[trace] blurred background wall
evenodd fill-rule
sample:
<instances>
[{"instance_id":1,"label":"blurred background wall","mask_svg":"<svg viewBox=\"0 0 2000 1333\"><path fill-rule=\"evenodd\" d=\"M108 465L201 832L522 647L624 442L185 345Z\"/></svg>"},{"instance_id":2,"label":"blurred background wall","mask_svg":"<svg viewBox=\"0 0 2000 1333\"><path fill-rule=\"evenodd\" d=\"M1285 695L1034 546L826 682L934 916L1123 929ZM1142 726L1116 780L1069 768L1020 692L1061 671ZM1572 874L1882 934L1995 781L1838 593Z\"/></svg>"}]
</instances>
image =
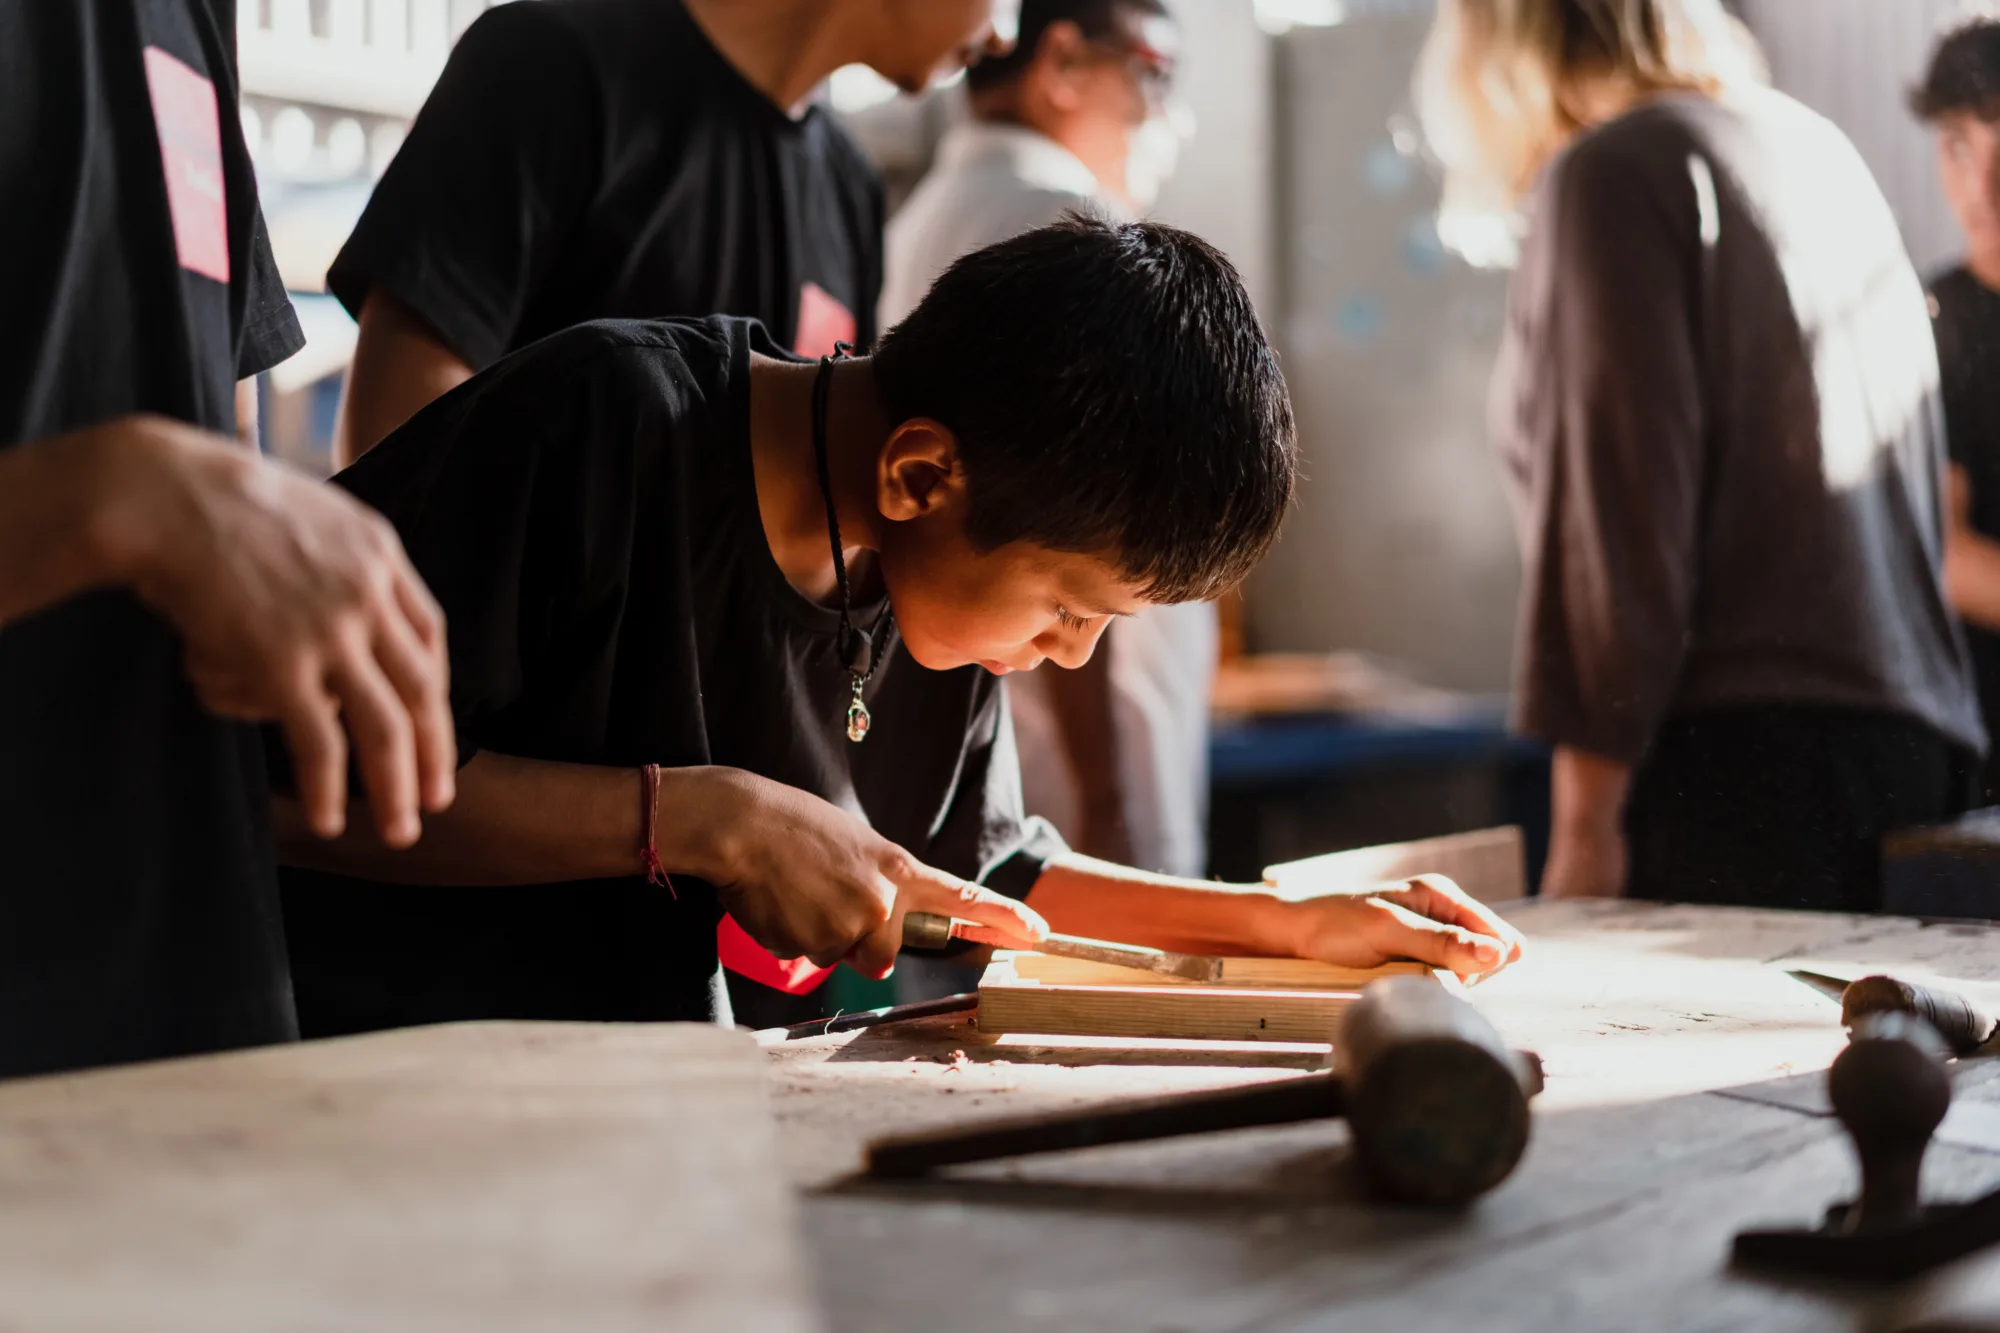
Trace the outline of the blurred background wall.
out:
<instances>
[{"instance_id":1,"label":"blurred background wall","mask_svg":"<svg viewBox=\"0 0 2000 1333\"><path fill-rule=\"evenodd\" d=\"M1498 334L1505 277L1471 269L1441 250L1429 217L1437 194L1411 119L1407 75L1433 6L1424 0L1177 0L1186 38L1181 91L1198 128L1157 212L1214 240L1239 263L1281 351L1297 404L1308 477L1282 542L1246 593L1249 646L1266 651L1366 650L1433 684L1483 694L1505 690L1518 560L1484 431L1485 381ZM268 446L305 467L322 470L353 325L320 288L329 262L459 34L492 0L243 0L240 13L245 119L286 280L300 293L311 346L272 376L266 390ZM1901 106L1938 30L1964 8L1960 0L1744 0L1736 7L1765 46L1776 83L1843 125L1882 181L1920 268L1941 264L1954 249L1926 137ZM953 89L913 103L857 69L838 75L826 93L885 168L894 200L921 174L939 134L961 112Z\"/></svg>"}]
</instances>

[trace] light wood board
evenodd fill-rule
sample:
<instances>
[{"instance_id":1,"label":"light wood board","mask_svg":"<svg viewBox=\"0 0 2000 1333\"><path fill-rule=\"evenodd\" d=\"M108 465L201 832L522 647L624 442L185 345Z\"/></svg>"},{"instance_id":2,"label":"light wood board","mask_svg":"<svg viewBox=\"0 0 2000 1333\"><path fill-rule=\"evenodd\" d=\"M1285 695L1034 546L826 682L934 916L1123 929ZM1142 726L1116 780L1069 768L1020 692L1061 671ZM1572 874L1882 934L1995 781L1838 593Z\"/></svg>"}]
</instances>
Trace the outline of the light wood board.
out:
<instances>
[{"instance_id":1,"label":"light wood board","mask_svg":"<svg viewBox=\"0 0 2000 1333\"><path fill-rule=\"evenodd\" d=\"M1267 867L1263 876L1280 896L1292 898L1343 890L1355 891L1424 874L1438 874L1454 880L1466 893L1488 902L1512 901L1526 897L1524 842L1519 827L1507 826L1434 838L1343 851Z\"/></svg>"},{"instance_id":2,"label":"light wood board","mask_svg":"<svg viewBox=\"0 0 2000 1333\"><path fill-rule=\"evenodd\" d=\"M1390 974L1434 974L1420 963L1391 964L1381 969L1344 969L1313 963L1288 968L1284 959L1228 959L1224 965L1241 964L1243 973L1263 978L1260 985L1208 985L1117 966L1001 950L982 976L979 991L979 1029L986 1034L1029 1033L1057 1035L1233 1041L1331 1042L1341 1015L1368 982Z\"/></svg>"},{"instance_id":3,"label":"light wood board","mask_svg":"<svg viewBox=\"0 0 2000 1333\"><path fill-rule=\"evenodd\" d=\"M511 1023L457 1025L0 1084L0 1330L40 1333L270 1333L629 1332L810 1333L820 1327L795 1239L794 1205L779 1171L761 1058L749 1035L702 1025L616 1026Z\"/></svg>"}]
</instances>

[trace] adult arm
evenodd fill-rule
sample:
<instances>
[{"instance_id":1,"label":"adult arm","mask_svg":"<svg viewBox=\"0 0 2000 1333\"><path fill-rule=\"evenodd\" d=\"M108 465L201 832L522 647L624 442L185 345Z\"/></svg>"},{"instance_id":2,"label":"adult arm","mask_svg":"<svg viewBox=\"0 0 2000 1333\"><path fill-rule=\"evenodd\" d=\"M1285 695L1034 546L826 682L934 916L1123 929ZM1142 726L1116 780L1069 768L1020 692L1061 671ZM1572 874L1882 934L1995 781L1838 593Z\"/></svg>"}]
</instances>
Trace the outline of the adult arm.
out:
<instances>
[{"instance_id":1,"label":"adult arm","mask_svg":"<svg viewBox=\"0 0 2000 1333\"><path fill-rule=\"evenodd\" d=\"M925 865L848 813L802 791L732 768L698 767L663 769L654 820L656 848L669 875L686 874L714 883L724 904L757 942L783 957L809 956L824 966L846 957L871 974L887 973L901 939L901 917L910 910L938 912L980 922L1002 943L1025 947L1046 932L1039 918L1020 903ZM474 886L553 883L644 874L644 786L639 769L540 761L481 751L459 774L457 799L412 849L392 849L364 827L328 843L308 836L297 806L281 798L274 802L281 862L399 883Z\"/></svg>"},{"instance_id":2,"label":"adult arm","mask_svg":"<svg viewBox=\"0 0 2000 1333\"><path fill-rule=\"evenodd\" d=\"M1558 892L1604 894L1623 891L1625 858L1621 815L1631 766L1644 753L1671 703L1691 630L1705 421L1689 274L1699 262L1697 159L1670 169L1589 140L1549 173L1519 278L1530 335L1515 387L1532 479L1516 725L1557 749L1549 885Z\"/></svg>"},{"instance_id":3,"label":"adult arm","mask_svg":"<svg viewBox=\"0 0 2000 1333\"><path fill-rule=\"evenodd\" d=\"M1970 476L1964 467L1954 462L1948 466L1946 482L1946 519L1943 579L1948 598L1960 617L1972 625L1991 631L2000 631L2000 543L1973 528L1970 517L1972 500Z\"/></svg>"},{"instance_id":4,"label":"adult arm","mask_svg":"<svg viewBox=\"0 0 2000 1333\"><path fill-rule=\"evenodd\" d=\"M226 716L282 723L311 825L321 835L336 835L344 825L350 747L373 801L381 837L405 845L420 833L419 809L440 811L451 802L455 762L442 617L388 525L351 498L249 453L236 443L164 418L133 416L0 451L0 624L95 588L127 587L179 629L189 676L206 707Z\"/></svg>"},{"instance_id":5,"label":"adult arm","mask_svg":"<svg viewBox=\"0 0 2000 1333\"><path fill-rule=\"evenodd\" d=\"M355 353L346 380L336 427L335 454L337 466L347 467L430 402L472 377L473 367L447 345L425 321L394 295L377 287L364 298Z\"/></svg>"},{"instance_id":6,"label":"adult arm","mask_svg":"<svg viewBox=\"0 0 2000 1333\"><path fill-rule=\"evenodd\" d=\"M1399 884L1325 892L1303 897L1281 896L1267 886L1222 884L1147 873L1072 854L1050 860L1026 899L1054 931L1202 954L1306 957L1346 966L1367 967L1407 957L1469 977L1490 974L1519 958L1522 936L1500 917L1441 877L1425 877Z\"/></svg>"},{"instance_id":7,"label":"adult arm","mask_svg":"<svg viewBox=\"0 0 2000 1333\"><path fill-rule=\"evenodd\" d=\"M1621 897L1629 870L1622 817L1633 770L1629 764L1571 746L1557 746L1552 759L1550 851L1539 890L1544 897Z\"/></svg>"}]
</instances>

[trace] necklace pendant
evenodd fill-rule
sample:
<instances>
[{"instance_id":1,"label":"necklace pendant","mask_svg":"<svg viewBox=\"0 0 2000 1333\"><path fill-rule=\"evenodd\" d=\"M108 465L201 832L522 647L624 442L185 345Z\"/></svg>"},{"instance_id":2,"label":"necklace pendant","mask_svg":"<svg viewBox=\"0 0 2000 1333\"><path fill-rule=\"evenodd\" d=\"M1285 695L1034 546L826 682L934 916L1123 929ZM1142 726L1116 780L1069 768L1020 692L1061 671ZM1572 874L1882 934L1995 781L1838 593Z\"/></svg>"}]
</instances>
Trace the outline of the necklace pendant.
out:
<instances>
[{"instance_id":1,"label":"necklace pendant","mask_svg":"<svg viewBox=\"0 0 2000 1333\"><path fill-rule=\"evenodd\" d=\"M852 697L846 716L846 734L851 743L859 743L866 739L872 725L872 717L863 698L865 678L861 673L855 673L852 678Z\"/></svg>"}]
</instances>

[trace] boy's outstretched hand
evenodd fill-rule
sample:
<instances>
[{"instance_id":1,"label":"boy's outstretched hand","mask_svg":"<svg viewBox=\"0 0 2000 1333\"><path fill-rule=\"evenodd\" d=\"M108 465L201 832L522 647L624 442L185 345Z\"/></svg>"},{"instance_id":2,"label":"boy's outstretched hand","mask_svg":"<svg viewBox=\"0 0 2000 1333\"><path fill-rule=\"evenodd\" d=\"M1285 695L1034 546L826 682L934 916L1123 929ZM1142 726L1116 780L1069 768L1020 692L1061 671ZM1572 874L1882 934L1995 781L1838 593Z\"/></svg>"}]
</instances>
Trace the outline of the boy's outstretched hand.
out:
<instances>
[{"instance_id":1,"label":"boy's outstretched hand","mask_svg":"<svg viewBox=\"0 0 2000 1333\"><path fill-rule=\"evenodd\" d=\"M1292 950L1301 956L1352 967L1373 967L1394 959L1414 959L1468 978L1490 974L1520 958L1524 942L1519 931L1443 876L1422 876L1405 882L1305 898L1289 904L1298 934Z\"/></svg>"},{"instance_id":2,"label":"boy's outstretched hand","mask_svg":"<svg viewBox=\"0 0 2000 1333\"><path fill-rule=\"evenodd\" d=\"M1406 882L1338 888L1308 896L1277 892L1265 884L1225 884L1156 875L1071 854L1051 860L1028 897L1058 931L1198 954L1307 957L1349 967L1372 967L1395 959L1414 959L1471 978L1493 973L1522 956L1521 933L1443 876L1423 876Z\"/></svg>"},{"instance_id":3,"label":"boy's outstretched hand","mask_svg":"<svg viewBox=\"0 0 2000 1333\"><path fill-rule=\"evenodd\" d=\"M668 859L715 885L725 907L751 937L779 958L804 956L824 967L843 960L873 978L888 975L900 947L903 916L921 910L989 926L994 941L1010 947L1031 947L1049 932L1041 916L1025 904L930 867L852 814L801 790L733 768L667 770L664 780L693 785L685 796L663 792L661 808L696 812L685 827L694 833L682 855Z\"/></svg>"}]
</instances>

